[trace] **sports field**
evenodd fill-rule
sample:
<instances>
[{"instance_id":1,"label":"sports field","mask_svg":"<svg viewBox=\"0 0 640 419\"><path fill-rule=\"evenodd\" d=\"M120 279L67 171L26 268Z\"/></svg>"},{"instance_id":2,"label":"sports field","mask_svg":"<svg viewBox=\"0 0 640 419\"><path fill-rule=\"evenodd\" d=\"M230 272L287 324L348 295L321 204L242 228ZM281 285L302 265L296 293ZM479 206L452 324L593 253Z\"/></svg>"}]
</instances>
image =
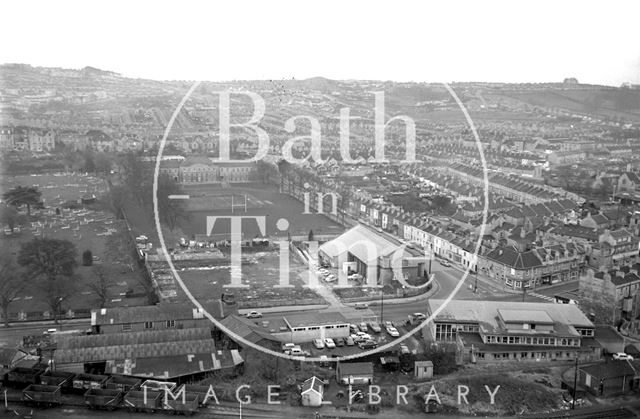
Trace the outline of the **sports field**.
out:
<instances>
[{"instance_id":1,"label":"sports field","mask_svg":"<svg viewBox=\"0 0 640 419\"><path fill-rule=\"evenodd\" d=\"M282 194L275 190L235 187L224 189L215 186L209 188L201 186L195 188L186 188L185 193L190 195L187 204L190 215L190 219L181 223L180 227L186 234L193 235L206 234L207 216L227 217L225 216L265 217L265 236L308 235L309 231L313 229L314 235L335 234L344 231L343 227L321 214L303 214L304 208L303 204L290 196ZM230 232L230 219L218 219L215 224L211 234L214 240L228 239ZM250 239L261 236L257 221L251 219L243 220L242 227L243 239ZM277 227L282 227L282 223L278 224L279 219L285 219L288 223L288 228L282 230Z\"/></svg>"}]
</instances>

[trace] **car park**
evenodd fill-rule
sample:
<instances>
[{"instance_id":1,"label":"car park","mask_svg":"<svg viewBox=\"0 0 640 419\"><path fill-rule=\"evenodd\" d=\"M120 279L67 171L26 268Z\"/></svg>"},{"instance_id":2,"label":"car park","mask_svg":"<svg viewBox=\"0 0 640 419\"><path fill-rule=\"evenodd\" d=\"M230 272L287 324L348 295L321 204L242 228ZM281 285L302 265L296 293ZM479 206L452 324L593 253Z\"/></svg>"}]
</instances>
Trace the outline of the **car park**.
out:
<instances>
[{"instance_id":1,"label":"car park","mask_svg":"<svg viewBox=\"0 0 640 419\"><path fill-rule=\"evenodd\" d=\"M257 311L250 311L245 315L247 319L248 318L262 318L263 314Z\"/></svg>"},{"instance_id":2,"label":"car park","mask_svg":"<svg viewBox=\"0 0 640 419\"><path fill-rule=\"evenodd\" d=\"M323 340L321 339L314 339L312 342L314 346L318 349L324 349L325 345Z\"/></svg>"},{"instance_id":3,"label":"car park","mask_svg":"<svg viewBox=\"0 0 640 419\"><path fill-rule=\"evenodd\" d=\"M368 331L368 327L366 323L367 322L362 322L358 324L358 327L361 332L366 332Z\"/></svg>"},{"instance_id":4,"label":"car park","mask_svg":"<svg viewBox=\"0 0 640 419\"><path fill-rule=\"evenodd\" d=\"M324 341L325 347L328 349L332 349L336 347L336 345L332 338L325 338Z\"/></svg>"},{"instance_id":5,"label":"car park","mask_svg":"<svg viewBox=\"0 0 640 419\"><path fill-rule=\"evenodd\" d=\"M338 347L342 347L345 346L345 338L341 337L336 337L338 338L334 338L335 345Z\"/></svg>"},{"instance_id":6,"label":"car park","mask_svg":"<svg viewBox=\"0 0 640 419\"><path fill-rule=\"evenodd\" d=\"M381 328L378 322L374 321L373 321L369 323L369 327L371 328L373 332L378 333L382 332L381 331Z\"/></svg>"},{"instance_id":7,"label":"car park","mask_svg":"<svg viewBox=\"0 0 640 419\"><path fill-rule=\"evenodd\" d=\"M349 336L345 338L345 342L346 346L354 346L355 344L354 339L350 336Z\"/></svg>"},{"instance_id":8,"label":"car park","mask_svg":"<svg viewBox=\"0 0 640 419\"><path fill-rule=\"evenodd\" d=\"M631 361L635 359L630 355L622 352L618 352L620 353L614 353L612 357L613 357L614 360L627 360Z\"/></svg>"}]
</instances>

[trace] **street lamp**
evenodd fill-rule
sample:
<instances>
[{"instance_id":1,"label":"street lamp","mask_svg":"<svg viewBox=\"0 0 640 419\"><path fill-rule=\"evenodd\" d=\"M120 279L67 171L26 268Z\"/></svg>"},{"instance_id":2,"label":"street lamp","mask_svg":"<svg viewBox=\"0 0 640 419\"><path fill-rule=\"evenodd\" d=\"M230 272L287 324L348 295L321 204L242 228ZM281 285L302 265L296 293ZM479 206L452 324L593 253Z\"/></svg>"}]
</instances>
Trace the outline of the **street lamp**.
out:
<instances>
[{"instance_id":1,"label":"street lamp","mask_svg":"<svg viewBox=\"0 0 640 419\"><path fill-rule=\"evenodd\" d=\"M57 300L57 305L56 303L57 309L57 318L54 313L54 319L56 324L59 324L58 318L59 319L61 320L61 304L63 300L63 297L59 297Z\"/></svg>"}]
</instances>

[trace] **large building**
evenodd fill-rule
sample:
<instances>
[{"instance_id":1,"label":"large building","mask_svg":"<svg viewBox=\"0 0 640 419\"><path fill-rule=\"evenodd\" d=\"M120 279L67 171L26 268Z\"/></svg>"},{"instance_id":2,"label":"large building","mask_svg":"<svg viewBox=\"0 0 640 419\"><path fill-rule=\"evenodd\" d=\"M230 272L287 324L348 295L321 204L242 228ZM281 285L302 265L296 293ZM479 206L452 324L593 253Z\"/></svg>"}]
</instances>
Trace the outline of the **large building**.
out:
<instances>
[{"instance_id":1,"label":"large building","mask_svg":"<svg viewBox=\"0 0 640 419\"><path fill-rule=\"evenodd\" d=\"M393 280L399 280L396 276L403 274L403 281L426 276L427 258L423 251L418 250L411 246L407 246L387 233L359 224L335 239L324 244L318 249L319 258L338 268L339 275L346 275L347 271L344 266L351 267L351 271L361 274L366 280L367 286L376 286L386 284Z\"/></svg>"},{"instance_id":2,"label":"large building","mask_svg":"<svg viewBox=\"0 0 640 419\"><path fill-rule=\"evenodd\" d=\"M160 171L169 176L178 182L184 185L215 184L246 183L252 181L255 168L255 163L251 162L220 162L208 157L193 156L181 161L168 161L162 162Z\"/></svg>"},{"instance_id":3,"label":"large building","mask_svg":"<svg viewBox=\"0 0 640 419\"><path fill-rule=\"evenodd\" d=\"M521 251L513 246L501 246L497 247L479 259L479 272L491 278L501 282L507 287L513 289L522 289L522 287L534 287L545 284L552 284L558 282L577 279L585 266L585 249L581 245L573 243L567 243L563 245L554 245Z\"/></svg>"},{"instance_id":4,"label":"large building","mask_svg":"<svg viewBox=\"0 0 640 419\"><path fill-rule=\"evenodd\" d=\"M458 362L544 361L574 359L578 356L583 360L600 358L601 346L594 338L595 327L575 304L519 303L495 301L470 301L452 300L439 311L432 322L423 329L423 336L427 342L437 344L448 343L457 345ZM428 315L435 313L445 302L441 300L430 300L428 304Z\"/></svg>"}]
</instances>

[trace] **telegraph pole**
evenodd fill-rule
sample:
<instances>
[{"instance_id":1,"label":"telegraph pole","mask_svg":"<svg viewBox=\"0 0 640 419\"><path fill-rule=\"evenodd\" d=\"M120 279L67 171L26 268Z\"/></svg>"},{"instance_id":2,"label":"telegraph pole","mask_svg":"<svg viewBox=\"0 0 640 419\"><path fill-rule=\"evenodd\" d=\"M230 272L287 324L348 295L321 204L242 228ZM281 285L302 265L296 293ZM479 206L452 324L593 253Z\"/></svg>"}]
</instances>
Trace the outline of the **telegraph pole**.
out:
<instances>
[{"instance_id":1,"label":"telegraph pole","mask_svg":"<svg viewBox=\"0 0 640 419\"><path fill-rule=\"evenodd\" d=\"M382 285L381 290L381 314L380 323L383 323L384 305L384 290Z\"/></svg>"},{"instance_id":2,"label":"telegraph pole","mask_svg":"<svg viewBox=\"0 0 640 419\"><path fill-rule=\"evenodd\" d=\"M577 387L578 357L578 353L576 352L575 364L574 373L573 395L572 400L572 410L576 409L575 408L575 402L577 395Z\"/></svg>"}]
</instances>

